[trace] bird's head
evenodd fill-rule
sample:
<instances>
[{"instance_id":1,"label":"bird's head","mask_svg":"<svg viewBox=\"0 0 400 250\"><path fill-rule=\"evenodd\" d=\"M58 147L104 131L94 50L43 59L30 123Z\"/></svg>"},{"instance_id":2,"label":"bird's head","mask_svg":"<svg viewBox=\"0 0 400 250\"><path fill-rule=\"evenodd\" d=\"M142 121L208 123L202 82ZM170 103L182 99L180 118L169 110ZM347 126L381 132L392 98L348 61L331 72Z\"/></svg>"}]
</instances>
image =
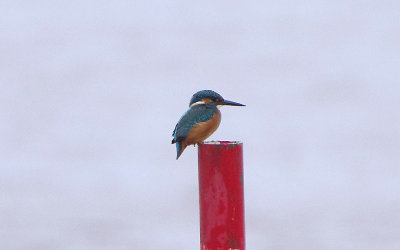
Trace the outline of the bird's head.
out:
<instances>
[{"instance_id":1,"label":"bird's head","mask_svg":"<svg viewBox=\"0 0 400 250\"><path fill-rule=\"evenodd\" d=\"M226 100L219 94L214 91L210 90L203 90L198 92L193 95L190 102L189 107L192 107L199 104L216 103L214 104L219 105L242 106L246 106L245 105L238 103L232 101Z\"/></svg>"}]
</instances>

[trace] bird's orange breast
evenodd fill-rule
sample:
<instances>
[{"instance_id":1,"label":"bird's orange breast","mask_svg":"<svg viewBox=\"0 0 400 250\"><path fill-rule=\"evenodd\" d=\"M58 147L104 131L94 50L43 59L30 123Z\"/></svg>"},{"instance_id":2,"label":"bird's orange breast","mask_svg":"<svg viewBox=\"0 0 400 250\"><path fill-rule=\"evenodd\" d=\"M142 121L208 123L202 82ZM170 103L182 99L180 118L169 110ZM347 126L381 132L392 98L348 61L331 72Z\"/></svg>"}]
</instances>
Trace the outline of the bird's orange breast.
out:
<instances>
[{"instance_id":1,"label":"bird's orange breast","mask_svg":"<svg viewBox=\"0 0 400 250\"><path fill-rule=\"evenodd\" d=\"M217 108L215 113L211 119L205 122L201 122L194 125L192 129L191 129L183 142L184 144L189 145L196 144L202 142L210 136L219 126L221 119L221 114L220 112Z\"/></svg>"}]
</instances>

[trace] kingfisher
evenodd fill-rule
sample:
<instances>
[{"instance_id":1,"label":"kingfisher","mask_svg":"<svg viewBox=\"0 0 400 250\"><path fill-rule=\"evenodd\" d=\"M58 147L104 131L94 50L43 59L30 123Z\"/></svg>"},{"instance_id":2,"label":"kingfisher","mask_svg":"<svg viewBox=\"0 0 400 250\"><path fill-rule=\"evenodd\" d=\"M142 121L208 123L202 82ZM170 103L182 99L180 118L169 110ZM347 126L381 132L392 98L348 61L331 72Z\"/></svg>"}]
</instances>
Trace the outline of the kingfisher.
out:
<instances>
[{"instance_id":1,"label":"kingfisher","mask_svg":"<svg viewBox=\"0 0 400 250\"><path fill-rule=\"evenodd\" d=\"M173 137L172 144L176 143L177 155L177 160L188 145L193 145L201 143L211 135L219 126L221 119L221 114L218 108L224 105L237 106L246 106L242 104L224 99L221 95L211 90L202 90L194 94L191 99L189 105L189 109L185 112L176 125L172 135Z\"/></svg>"}]
</instances>

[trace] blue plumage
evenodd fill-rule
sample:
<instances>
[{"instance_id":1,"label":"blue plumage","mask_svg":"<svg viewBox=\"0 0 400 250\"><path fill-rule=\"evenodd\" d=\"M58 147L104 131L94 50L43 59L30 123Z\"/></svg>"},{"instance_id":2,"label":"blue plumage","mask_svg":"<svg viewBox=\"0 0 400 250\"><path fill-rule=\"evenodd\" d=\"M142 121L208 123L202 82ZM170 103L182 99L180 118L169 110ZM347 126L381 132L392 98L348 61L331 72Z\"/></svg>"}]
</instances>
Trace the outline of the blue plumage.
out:
<instances>
[{"instance_id":1,"label":"blue plumage","mask_svg":"<svg viewBox=\"0 0 400 250\"><path fill-rule=\"evenodd\" d=\"M222 101L223 99L223 97L219 94L211 90L202 90L204 91L200 91L194 94L191 99L189 105L190 106L195 103L201 101L206 98L214 101Z\"/></svg>"},{"instance_id":2,"label":"blue plumage","mask_svg":"<svg viewBox=\"0 0 400 250\"><path fill-rule=\"evenodd\" d=\"M215 113L217 108L215 103L208 103L204 104L196 105L192 107L181 117L176 126L173 132L173 137L172 143L176 143L177 151L177 158L179 158L181 151L181 142L185 139L192 127L196 124L200 122L205 122L211 119Z\"/></svg>"},{"instance_id":3,"label":"blue plumage","mask_svg":"<svg viewBox=\"0 0 400 250\"><path fill-rule=\"evenodd\" d=\"M207 103L209 104L196 105L189 109L180 119L177 124L173 133L174 139L175 141L179 141L188 134L190 130L196 123L203 122L210 120L216 111L216 105L213 103Z\"/></svg>"}]
</instances>

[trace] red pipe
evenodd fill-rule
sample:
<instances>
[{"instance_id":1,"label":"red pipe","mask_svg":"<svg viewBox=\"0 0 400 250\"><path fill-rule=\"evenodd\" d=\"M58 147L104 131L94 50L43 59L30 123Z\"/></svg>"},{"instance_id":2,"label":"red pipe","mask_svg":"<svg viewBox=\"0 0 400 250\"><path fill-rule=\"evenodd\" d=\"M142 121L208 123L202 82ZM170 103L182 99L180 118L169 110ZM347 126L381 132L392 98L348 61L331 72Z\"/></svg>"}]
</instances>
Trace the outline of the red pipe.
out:
<instances>
[{"instance_id":1,"label":"red pipe","mask_svg":"<svg viewBox=\"0 0 400 250\"><path fill-rule=\"evenodd\" d=\"M206 142L199 145L198 155L199 167L199 185L200 207L200 240L201 250L245 250L244 211L243 172L243 144L240 142L218 141L219 142Z\"/></svg>"}]
</instances>

